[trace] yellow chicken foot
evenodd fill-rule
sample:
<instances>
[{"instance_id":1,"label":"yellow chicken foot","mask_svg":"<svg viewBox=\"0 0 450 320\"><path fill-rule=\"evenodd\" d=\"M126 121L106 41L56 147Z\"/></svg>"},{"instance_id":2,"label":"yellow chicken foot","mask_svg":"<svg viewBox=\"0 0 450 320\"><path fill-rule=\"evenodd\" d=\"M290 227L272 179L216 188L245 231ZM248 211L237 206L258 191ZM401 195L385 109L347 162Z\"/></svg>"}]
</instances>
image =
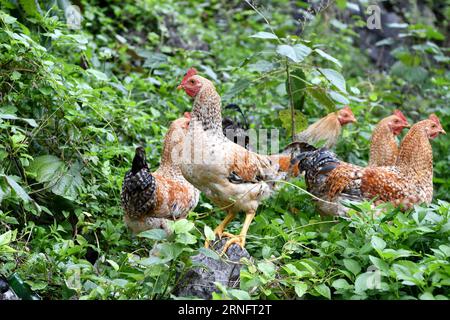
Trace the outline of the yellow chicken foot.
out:
<instances>
[{"instance_id":1,"label":"yellow chicken foot","mask_svg":"<svg viewBox=\"0 0 450 320\"><path fill-rule=\"evenodd\" d=\"M246 213L245 221L239 236L234 235L230 235L233 237L226 242L222 251L222 254L226 253L228 249L231 245L235 243L241 246L242 249L244 249L246 241L246 237L248 230L249 227L255 215L255 211L250 211Z\"/></svg>"},{"instance_id":2,"label":"yellow chicken foot","mask_svg":"<svg viewBox=\"0 0 450 320\"><path fill-rule=\"evenodd\" d=\"M229 222L233 220L236 214L237 213L229 212L228 213L224 220L215 228L214 232L215 236L216 234L221 240L222 236L230 237L235 236L229 233L223 231L229 223ZM209 242L207 239L205 242L205 247L208 248L209 248Z\"/></svg>"}]
</instances>

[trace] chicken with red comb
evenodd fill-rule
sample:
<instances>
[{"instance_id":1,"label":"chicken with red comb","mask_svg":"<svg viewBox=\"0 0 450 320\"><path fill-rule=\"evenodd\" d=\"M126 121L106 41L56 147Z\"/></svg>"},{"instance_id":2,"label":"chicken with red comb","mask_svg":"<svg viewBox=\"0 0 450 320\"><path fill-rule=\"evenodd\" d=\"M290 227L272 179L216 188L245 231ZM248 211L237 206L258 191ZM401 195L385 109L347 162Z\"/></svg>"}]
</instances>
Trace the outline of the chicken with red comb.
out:
<instances>
[{"instance_id":1,"label":"chicken with red comb","mask_svg":"<svg viewBox=\"0 0 450 320\"><path fill-rule=\"evenodd\" d=\"M305 130L295 135L294 140L298 142L303 142L314 145L320 142L324 142L324 147L329 148L333 148L336 144L342 130L342 126L356 122L356 119L352 111L349 106L345 106L345 107L335 112L332 112L312 124Z\"/></svg>"},{"instance_id":2,"label":"chicken with red comb","mask_svg":"<svg viewBox=\"0 0 450 320\"><path fill-rule=\"evenodd\" d=\"M184 177L197 188L217 206L227 212L227 216L214 231L219 237L226 236L230 238L223 247L224 253L231 244L237 244L244 248L248 229L255 215L260 202L271 195L275 186L274 181L286 176L286 172L280 170L280 160L288 159L286 168L289 169L290 155L282 155L278 157L273 157L252 152L226 138L222 130L221 98L211 81L197 74L191 67L178 88L183 89L194 101L188 133L185 138L185 147L187 151L183 153L183 158L181 162L181 169ZM245 212L246 216L241 232L238 236L223 231L229 223L240 212Z\"/></svg>"},{"instance_id":3,"label":"chicken with red comb","mask_svg":"<svg viewBox=\"0 0 450 320\"><path fill-rule=\"evenodd\" d=\"M406 118L400 110L395 110L393 114L381 120L377 125L372 133L370 150L369 161L369 166L377 167L378 166L391 166L395 164L398 154L398 143L395 138L401 133L404 128L408 128L410 126Z\"/></svg>"}]
</instances>

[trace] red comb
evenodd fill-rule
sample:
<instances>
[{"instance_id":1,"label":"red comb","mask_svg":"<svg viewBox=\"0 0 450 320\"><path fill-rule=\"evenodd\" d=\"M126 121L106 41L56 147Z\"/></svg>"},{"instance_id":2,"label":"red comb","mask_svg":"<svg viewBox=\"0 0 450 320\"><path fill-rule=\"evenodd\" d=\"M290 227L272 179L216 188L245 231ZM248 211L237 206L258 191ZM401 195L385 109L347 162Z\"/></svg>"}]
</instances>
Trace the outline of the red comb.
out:
<instances>
[{"instance_id":1,"label":"red comb","mask_svg":"<svg viewBox=\"0 0 450 320\"><path fill-rule=\"evenodd\" d=\"M352 111L348 105L344 106L341 110L344 110L350 113L350 115L354 116L354 115Z\"/></svg>"},{"instance_id":2,"label":"red comb","mask_svg":"<svg viewBox=\"0 0 450 320\"><path fill-rule=\"evenodd\" d=\"M183 78L181 84L185 84L188 79L192 76L193 76L197 74L197 70L195 68L192 68L188 69L188 70L186 74Z\"/></svg>"},{"instance_id":3,"label":"red comb","mask_svg":"<svg viewBox=\"0 0 450 320\"><path fill-rule=\"evenodd\" d=\"M394 111L393 114L400 118L402 120L406 122L407 122L407 120L403 113L399 110L398 109Z\"/></svg>"},{"instance_id":4,"label":"red comb","mask_svg":"<svg viewBox=\"0 0 450 320\"><path fill-rule=\"evenodd\" d=\"M438 125L441 125L440 122L439 118L433 113L434 114L430 114L429 119L430 120L434 122Z\"/></svg>"}]
</instances>

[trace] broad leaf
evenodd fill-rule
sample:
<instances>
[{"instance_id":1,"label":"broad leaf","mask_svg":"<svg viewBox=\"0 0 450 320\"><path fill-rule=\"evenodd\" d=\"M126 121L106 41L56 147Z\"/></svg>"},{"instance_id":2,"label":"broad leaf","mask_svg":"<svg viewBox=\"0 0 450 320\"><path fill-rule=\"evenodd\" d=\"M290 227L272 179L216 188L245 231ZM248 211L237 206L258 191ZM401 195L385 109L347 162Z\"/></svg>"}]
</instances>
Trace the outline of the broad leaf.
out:
<instances>
[{"instance_id":1,"label":"broad leaf","mask_svg":"<svg viewBox=\"0 0 450 320\"><path fill-rule=\"evenodd\" d=\"M297 57L295 49L292 46L288 45L279 45L276 50L277 53L290 59L294 62L299 62L298 58Z\"/></svg>"},{"instance_id":2,"label":"broad leaf","mask_svg":"<svg viewBox=\"0 0 450 320\"><path fill-rule=\"evenodd\" d=\"M333 69L318 68L319 72L334 86L339 90L344 93L347 93L346 88L346 83L344 77L337 71Z\"/></svg>"},{"instance_id":3,"label":"broad leaf","mask_svg":"<svg viewBox=\"0 0 450 320\"><path fill-rule=\"evenodd\" d=\"M341 63L335 58L321 50L322 49L315 49L314 51L319 54L319 55L327 60L332 62L334 63L340 67L342 67Z\"/></svg>"},{"instance_id":4,"label":"broad leaf","mask_svg":"<svg viewBox=\"0 0 450 320\"><path fill-rule=\"evenodd\" d=\"M255 34L250 36L250 37L254 38L269 39L278 39L278 38L275 34L268 32L259 32Z\"/></svg>"},{"instance_id":5,"label":"broad leaf","mask_svg":"<svg viewBox=\"0 0 450 320\"><path fill-rule=\"evenodd\" d=\"M308 288L307 284L305 283L297 283L294 288L296 293L298 297L302 297L306 292Z\"/></svg>"},{"instance_id":6,"label":"broad leaf","mask_svg":"<svg viewBox=\"0 0 450 320\"><path fill-rule=\"evenodd\" d=\"M331 293L329 287L325 284L320 284L314 287L315 291L324 297L328 299L331 299Z\"/></svg>"}]
</instances>

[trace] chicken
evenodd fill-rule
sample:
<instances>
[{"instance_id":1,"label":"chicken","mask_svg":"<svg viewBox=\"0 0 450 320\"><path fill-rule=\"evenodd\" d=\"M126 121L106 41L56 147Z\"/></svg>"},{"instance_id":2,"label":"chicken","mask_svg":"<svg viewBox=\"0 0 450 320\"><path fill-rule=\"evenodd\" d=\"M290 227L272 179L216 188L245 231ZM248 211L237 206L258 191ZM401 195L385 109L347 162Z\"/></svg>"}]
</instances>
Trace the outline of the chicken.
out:
<instances>
[{"instance_id":1,"label":"chicken","mask_svg":"<svg viewBox=\"0 0 450 320\"><path fill-rule=\"evenodd\" d=\"M432 149L429 140L435 138L441 133L445 133L437 117L433 114L428 119L416 123L409 131L401 143L398 157L394 166L374 167L368 167L364 168L340 161L332 152L325 148L317 149L305 143L299 144L300 152L293 160L298 161L300 172L304 171L308 191L318 198L318 208L321 213L342 216L346 214L347 208L342 205L343 200L358 201L376 199L377 203L382 202L390 202L397 206L401 206L407 208L417 203L430 203L432 199L433 189L432 179L433 175L433 168Z\"/></svg>"},{"instance_id":2,"label":"chicken","mask_svg":"<svg viewBox=\"0 0 450 320\"><path fill-rule=\"evenodd\" d=\"M369 166L393 166L397 160L398 152L398 145L396 140L396 136L399 135L404 128L409 128L410 126L406 118L400 110L395 110L393 114L381 120L375 128L372 134L369 161Z\"/></svg>"},{"instance_id":3,"label":"chicken","mask_svg":"<svg viewBox=\"0 0 450 320\"><path fill-rule=\"evenodd\" d=\"M185 135L188 129L190 119L187 112L184 117L173 121L165 137L160 167L152 174L147 165L144 147L137 147L131 170L126 173L122 186L121 201L125 213L124 218L125 223L134 234L139 233L148 229L161 228L170 233L167 224L167 220L176 220L184 218L197 205L200 192L183 177L179 165L179 161Z\"/></svg>"},{"instance_id":4,"label":"chicken","mask_svg":"<svg viewBox=\"0 0 450 320\"><path fill-rule=\"evenodd\" d=\"M353 114L350 108L347 106L336 112L333 112L322 118L308 127L308 128L294 136L294 141L300 142L304 142L311 145L314 145L322 141L325 141L324 147L329 149L334 147L336 143L341 132L342 126L351 123L356 122L356 119Z\"/></svg>"},{"instance_id":5,"label":"chicken","mask_svg":"<svg viewBox=\"0 0 450 320\"><path fill-rule=\"evenodd\" d=\"M229 140L224 136L222 128L221 99L212 82L205 78L198 75L196 69L190 68L177 89L183 89L190 97L195 98L188 132L185 138L185 148L180 168L185 178L208 197L215 204L227 212L227 216L214 231L218 237L226 236L230 238L226 243L223 249L224 254L233 242L244 248L248 229L255 215L260 202L272 194L275 180L279 179L279 165L271 161L270 157L252 152ZM230 221L235 218L236 214L243 211L246 215L245 221L239 236L223 232Z\"/></svg>"}]
</instances>

